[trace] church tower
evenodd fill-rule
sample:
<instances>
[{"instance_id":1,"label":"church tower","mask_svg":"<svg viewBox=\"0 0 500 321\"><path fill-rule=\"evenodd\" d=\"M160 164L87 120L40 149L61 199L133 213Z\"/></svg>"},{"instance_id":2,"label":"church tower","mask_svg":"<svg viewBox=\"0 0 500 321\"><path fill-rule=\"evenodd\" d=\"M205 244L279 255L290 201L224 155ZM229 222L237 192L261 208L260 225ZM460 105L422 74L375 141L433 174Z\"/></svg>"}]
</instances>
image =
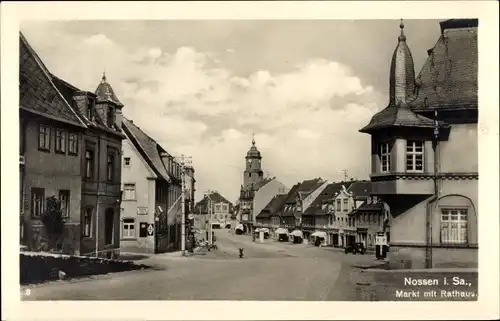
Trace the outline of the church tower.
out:
<instances>
[{"instance_id":1,"label":"church tower","mask_svg":"<svg viewBox=\"0 0 500 321\"><path fill-rule=\"evenodd\" d=\"M243 183L244 188L247 189L251 188L252 186L263 179L263 175L262 166L261 162L262 158L260 153L255 145L255 139L253 135L252 140L252 145L247 154L245 158L245 167Z\"/></svg>"}]
</instances>

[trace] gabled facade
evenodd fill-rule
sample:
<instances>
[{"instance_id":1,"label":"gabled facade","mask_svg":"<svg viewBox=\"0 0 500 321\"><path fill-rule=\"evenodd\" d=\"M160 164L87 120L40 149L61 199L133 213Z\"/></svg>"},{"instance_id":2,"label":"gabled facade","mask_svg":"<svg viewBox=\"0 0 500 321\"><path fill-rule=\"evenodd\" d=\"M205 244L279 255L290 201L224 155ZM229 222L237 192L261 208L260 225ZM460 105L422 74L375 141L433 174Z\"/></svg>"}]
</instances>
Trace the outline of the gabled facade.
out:
<instances>
[{"instance_id":1,"label":"gabled facade","mask_svg":"<svg viewBox=\"0 0 500 321\"><path fill-rule=\"evenodd\" d=\"M407 45L401 22L401 31L391 64L390 77L390 97L388 106L373 117L369 124L359 131L372 136L372 194L378 196L385 204L390 213L391 237L389 258L393 266L431 267L450 266L477 266L477 235L478 167L477 134L478 111L477 88L477 19L451 19L440 23L441 34L435 46L427 52L428 57L416 80L411 53Z\"/></svg>"},{"instance_id":2,"label":"gabled facade","mask_svg":"<svg viewBox=\"0 0 500 321\"><path fill-rule=\"evenodd\" d=\"M324 245L333 245L338 243L338 229L337 229L334 240L332 227L335 216L335 197L343 185L340 183L329 183L326 187L306 210L303 215L303 230L308 230L315 235L321 236ZM314 240L310 237L310 241Z\"/></svg>"},{"instance_id":3,"label":"gabled facade","mask_svg":"<svg viewBox=\"0 0 500 321\"><path fill-rule=\"evenodd\" d=\"M121 250L127 252L158 253L176 250L180 248L180 228L178 216L181 210L181 167L154 139L150 137L131 120L122 117L122 128L127 138L123 145L123 161L122 172L123 182L122 186L123 194L121 206Z\"/></svg>"},{"instance_id":4,"label":"gabled facade","mask_svg":"<svg viewBox=\"0 0 500 321\"><path fill-rule=\"evenodd\" d=\"M123 106L116 98L111 88L109 87L114 100L99 95L99 87L108 86L104 76L97 88L95 93L84 91L57 77L52 75L53 82L71 105L73 109L86 124L87 128L83 135L81 160L82 186L82 197L81 212L82 230L81 249L82 255L95 255L109 257L118 255L120 239L121 161L122 141L125 137L120 128L120 117Z\"/></svg>"},{"instance_id":5,"label":"gabled facade","mask_svg":"<svg viewBox=\"0 0 500 321\"><path fill-rule=\"evenodd\" d=\"M300 230L303 232L303 236L306 241L313 232L314 228L314 224L313 220L311 216L306 216L306 221L303 221L303 213L306 212L309 207L313 202L321 193L328 185L329 183L320 178L314 178L316 179L307 180L303 181L298 188L295 194L295 202L293 206L294 210L295 224L295 228Z\"/></svg>"},{"instance_id":6,"label":"gabled facade","mask_svg":"<svg viewBox=\"0 0 500 321\"><path fill-rule=\"evenodd\" d=\"M356 230L356 242L363 243L367 249L374 249L376 245L376 237L381 234L385 236L388 242L390 242L390 232L388 224L388 213L385 211L384 204L377 196L369 196L362 204L349 214L349 217L355 220Z\"/></svg>"},{"instance_id":7,"label":"gabled facade","mask_svg":"<svg viewBox=\"0 0 500 321\"><path fill-rule=\"evenodd\" d=\"M64 211L68 213L66 222L75 228L68 229L66 239L72 239L66 245L65 252L111 257L119 253L119 212L121 175L120 171L121 163L120 156L123 136L116 119L116 115L121 113L123 106L118 100L111 101L94 93L81 90L50 73L22 35L20 35L20 96L21 109L55 120L66 119L73 123L76 119L83 129L79 132L58 126L51 129L47 124L40 125L38 142L41 149L48 154L55 153L59 156L51 160L40 157L45 166L36 171L46 179L40 181L45 187L35 187L31 209L36 208L35 213L44 211L44 189L57 189L57 171L71 167L72 172L64 173L71 182L72 188L66 188L53 193L62 202ZM22 121L20 126L29 129L30 125ZM39 99L39 103L32 105L34 97ZM35 148L26 145L26 150ZM37 81L30 80L33 75Z\"/></svg>"},{"instance_id":8,"label":"gabled facade","mask_svg":"<svg viewBox=\"0 0 500 321\"><path fill-rule=\"evenodd\" d=\"M284 198L283 202L276 207L274 212L270 214L270 223L273 230L272 231L274 236L277 237L276 232L279 228L285 230L289 232L294 230L296 225L294 212L296 208L296 194L301 184L297 182L289 191Z\"/></svg>"},{"instance_id":9,"label":"gabled facade","mask_svg":"<svg viewBox=\"0 0 500 321\"><path fill-rule=\"evenodd\" d=\"M40 58L32 48L22 34L20 34L19 53L19 162L20 182L20 235L22 244L33 250L44 250L47 240L41 218L46 209L46 197L54 196L60 200L65 223L64 233L59 245L62 252L69 254L80 254L81 228L82 178L82 141L87 127L85 123L71 107L54 84L50 74Z\"/></svg>"},{"instance_id":10,"label":"gabled facade","mask_svg":"<svg viewBox=\"0 0 500 321\"><path fill-rule=\"evenodd\" d=\"M232 218L234 211L234 205L217 191L212 191L206 194L203 199L196 203L195 208L195 212L197 215L201 215L205 217L206 224L211 224L213 229L228 228L235 228L232 223Z\"/></svg>"}]
</instances>

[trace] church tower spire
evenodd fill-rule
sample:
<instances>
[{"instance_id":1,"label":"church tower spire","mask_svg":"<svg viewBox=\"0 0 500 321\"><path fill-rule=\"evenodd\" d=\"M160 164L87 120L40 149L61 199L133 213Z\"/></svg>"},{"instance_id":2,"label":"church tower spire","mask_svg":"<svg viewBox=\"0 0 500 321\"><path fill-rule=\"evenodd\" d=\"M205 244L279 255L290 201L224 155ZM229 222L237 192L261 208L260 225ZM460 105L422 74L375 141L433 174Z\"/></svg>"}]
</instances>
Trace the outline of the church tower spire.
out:
<instances>
[{"instance_id":1,"label":"church tower spire","mask_svg":"<svg viewBox=\"0 0 500 321\"><path fill-rule=\"evenodd\" d=\"M252 134L252 145L246 155L245 160L246 162L244 174L243 184L245 188L249 188L255 184L263 179L262 162L261 164L262 157L260 151L257 149L255 139L255 134Z\"/></svg>"},{"instance_id":2,"label":"church tower spire","mask_svg":"<svg viewBox=\"0 0 500 321\"><path fill-rule=\"evenodd\" d=\"M390 72L390 105L396 105L405 104L412 100L415 92L415 75L414 64L411 52L406 43L406 36L404 32L404 23L402 18L399 26L401 30L398 39L398 43L392 57Z\"/></svg>"}]
</instances>

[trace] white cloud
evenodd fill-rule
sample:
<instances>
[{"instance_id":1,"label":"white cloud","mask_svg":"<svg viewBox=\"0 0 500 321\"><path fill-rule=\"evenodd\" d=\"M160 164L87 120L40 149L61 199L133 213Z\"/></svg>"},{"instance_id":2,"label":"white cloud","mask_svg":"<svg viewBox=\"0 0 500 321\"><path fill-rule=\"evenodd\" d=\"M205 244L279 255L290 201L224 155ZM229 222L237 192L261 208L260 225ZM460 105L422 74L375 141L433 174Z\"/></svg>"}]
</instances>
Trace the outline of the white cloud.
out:
<instances>
[{"instance_id":1,"label":"white cloud","mask_svg":"<svg viewBox=\"0 0 500 321\"><path fill-rule=\"evenodd\" d=\"M319 176L331 180L342 179L341 169L349 169L350 175L365 179L369 170L369 137L357 131L369 121L381 97L371 86L367 86L346 66L323 59L311 59L282 74L273 74L266 70L257 70L247 77L235 76L220 63L218 68L213 67L219 58L213 54L199 52L192 47L180 47L174 52L163 52L160 47L142 47L130 52L103 34L82 37L70 36L60 32L58 44L53 45L53 33L27 29L25 34L52 72L79 87L91 91L98 85L103 69L119 98L125 104L124 113L174 155L187 154L192 156L196 171L199 197L205 189L216 189L233 201L237 197L242 179L246 153L251 144L252 132L256 132L255 139L263 157L263 169L290 186L301 180Z\"/></svg>"}]
</instances>

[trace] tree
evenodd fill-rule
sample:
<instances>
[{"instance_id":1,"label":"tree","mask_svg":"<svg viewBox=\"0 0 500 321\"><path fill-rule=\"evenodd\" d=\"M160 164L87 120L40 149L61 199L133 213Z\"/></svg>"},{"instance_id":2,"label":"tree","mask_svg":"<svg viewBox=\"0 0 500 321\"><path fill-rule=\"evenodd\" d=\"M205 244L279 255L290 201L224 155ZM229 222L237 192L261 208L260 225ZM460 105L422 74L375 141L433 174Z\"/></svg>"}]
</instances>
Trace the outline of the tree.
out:
<instances>
[{"instance_id":1,"label":"tree","mask_svg":"<svg viewBox=\"0 0 500 321\"><path fill-rule=\"evenodd\" d=\"M61 203L55 196L51 196L46 199L46 211L42 215L41 219L44 225L47 235L50 249L57 249L59 241L63 233L64 229L64 222L62 213L61 208Z\"/></svg>"}]
</instances>

